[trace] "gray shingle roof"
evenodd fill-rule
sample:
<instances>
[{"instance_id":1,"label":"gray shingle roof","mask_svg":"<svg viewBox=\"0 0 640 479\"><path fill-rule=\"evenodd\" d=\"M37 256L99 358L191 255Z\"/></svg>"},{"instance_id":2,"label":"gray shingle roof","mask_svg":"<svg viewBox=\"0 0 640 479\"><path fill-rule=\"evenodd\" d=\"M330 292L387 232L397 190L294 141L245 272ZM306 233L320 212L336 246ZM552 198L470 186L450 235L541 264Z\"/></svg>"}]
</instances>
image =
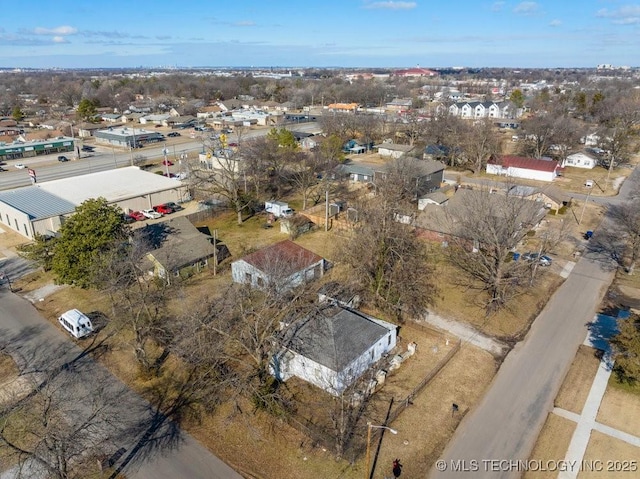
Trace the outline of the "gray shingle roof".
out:
<instances>
[{"instance_id":1,"label":"gray shingle roof","mask_svg":"<svg viewBox=\"0 0 640 479\"><path fill-rule=\"evenodd\" d=\"M341 372L350 364L364 353L389 332L387 328L371 320L364 315L355 311L336 306L327 306L305 320L299 328L292 327L288 348L297 353L337 372Z\"/></svg>"},{"instance_id":2,"label":"gray shingle roof","mask_svg":"<svg viewBox=\"0 0 640 479\"><path fill-rule=\"evenodd\" d=\"M33 220L52 217L71 213L75 211L76 205L58 196L48 192L36 186L31 186L22 188L0 192L0 201L28 215Z\"/></svg>"}]
</instances>

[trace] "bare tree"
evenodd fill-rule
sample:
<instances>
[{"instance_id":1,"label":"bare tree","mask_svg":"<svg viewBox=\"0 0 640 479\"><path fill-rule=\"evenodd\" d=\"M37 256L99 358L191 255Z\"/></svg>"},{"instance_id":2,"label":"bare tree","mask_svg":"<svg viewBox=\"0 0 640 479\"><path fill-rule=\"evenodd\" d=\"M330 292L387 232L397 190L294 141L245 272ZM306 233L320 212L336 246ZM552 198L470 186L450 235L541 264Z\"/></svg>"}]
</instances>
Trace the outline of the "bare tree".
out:
<instances>
[{"instance_id":1,"label":"bare tree","mask_svg":"<svg viewBox=\"0 0 640 479\"><path fill-rule=\"evenodd\" d=\"M206 158L202 163L192 164L190 176L192 184L201 194L219 196L224 198L237 214L238 225L243 223L243 214L249 211L251 206L255 201L255 197L247 186L247 179L248 167L245 152L236 151L223 145L219 139L206 144Z\"/></svg>"},{"instance_id":2,"label":"bare tree","mask_svg":"<svg viewBox=\"0 0 640 479\"><path fill-rule=\"evenodd\" d=\"M366 292L368 299L378 306L400 318L421 316L432 301L436 291L433 281L433 269L424 244L416 237L413 227L398 221L404 210L399 210L394 199L396 189L392 189L388 200L385 189L377 197L364 200L357 205L359 224L353 236L345 242L340 253L341 260L351 267L354 281Z\"/></svg>"},{"instance_id":3,"label":"bare tree","mask_svg":"<svg viewBox=\"0 0 640 479\"><path fill-rule=\"evenodd\" d=\"M472 279L468 286L477 287L489 294L486 303L487 314L499 310L512 298L519 294L524 286L528 284L528 265L523 261L510 261L511 253L528 230L539 222L543 209L539 203L508 194L493 193L484 190L460 190L456 193L455 202L447 206L443 221L449 237L448 259Z\"/></svg>"},{"instance_id":4,"label":"bare tree","mask_svg":"<svg viewBox=\"0 0 640 479\"><path fill-rule=\"evenodd\" d=\"M151 356L152 345L166 346L170 342L172 321L168 321L167 294L168 284L164 279L146 276L142 266L147 254L153 247L151 239L144 236L144 230L140 230L132 239L129 244L116 246L104 254L104 267L99 272L96 279L102 290L108 294L111 302L113 321L125 329L131 330L132 336L129 344L143 374L158 374L160 357ZM178 285L173 285L174 294Z\"/></svg>"},{"instance_id":5,"label":"bare tree","mask_svg":"<svg viewBox=\"0 0 640 479\"><path fill-rule=\"evenodd\" d=\"M474 174L479 173L486 165L487 160L491 155L500 153L500 143L491 120L492 119L486 119L475 124L471 125L468 134L463 136L461 147L469 167Z\"/></svg>"},{"instance_id":6,"label":"bare tree","mask_svg":"<svg viewBox=\"0 0 640 479\"><path fill-rule=\"evenodd\" d=\"M628 274L633 274L640 252L640 199L636 199L617 205L612 205L609 209L609 213L614 219L622 234L626 240L629 252L629 262L626 268Z\"/></svg>"},{"instance_id":7,"label":"bare tree","mask_svg":"<svg viewBox=\"0 0 640 479\"><path fill-rule=\"evenodd\" d=\"M72 363L61 369L48 371L44 376L44 380L34 382L30 393L0 406L0 448L17 459L20 469L19 477L49 477L59 479L71 479L87 477L89 471L96 468L95 461L106 452L113 453L113 444L118 442L119 435L126 429L124 418L120 410L122 390L116 387L104 377L105 373L95 368L88 371L77 363Z\"/></svg>"}]
</instances>

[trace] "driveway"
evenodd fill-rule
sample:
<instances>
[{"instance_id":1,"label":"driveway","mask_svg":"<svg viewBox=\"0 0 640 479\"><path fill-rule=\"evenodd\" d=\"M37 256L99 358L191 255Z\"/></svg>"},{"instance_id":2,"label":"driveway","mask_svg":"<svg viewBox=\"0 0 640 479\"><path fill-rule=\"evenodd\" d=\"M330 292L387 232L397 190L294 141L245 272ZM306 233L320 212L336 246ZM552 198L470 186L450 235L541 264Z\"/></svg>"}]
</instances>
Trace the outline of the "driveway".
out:
<instances>
[{"instance_id":1,"label":"driveway","mask_svg":"<svg viewBox=\"0 0 640 479\"><path fill-rule=\"evenodd\" d=\"M112 454L120 448L125 448L126 452L116 465L128 478L147 479L201 478L206 479L241 479L241 476L156 410L148 403L125 386L107 370L95 361L67 335L40 316L29 302L5 289L0 287L0 348L5 347L15 360L22 373L45 371L50 374L58 370L71 370L81 376L80 384L85 384L87 389L93 387L117 393L117 399L110 407L115 408L111 417L118 418L119 432L106 454ZM85 340L81 346L99 349L98 345ZM2 478L11 478L10 472L4 471Z\"/></svg>"}]
</instances>

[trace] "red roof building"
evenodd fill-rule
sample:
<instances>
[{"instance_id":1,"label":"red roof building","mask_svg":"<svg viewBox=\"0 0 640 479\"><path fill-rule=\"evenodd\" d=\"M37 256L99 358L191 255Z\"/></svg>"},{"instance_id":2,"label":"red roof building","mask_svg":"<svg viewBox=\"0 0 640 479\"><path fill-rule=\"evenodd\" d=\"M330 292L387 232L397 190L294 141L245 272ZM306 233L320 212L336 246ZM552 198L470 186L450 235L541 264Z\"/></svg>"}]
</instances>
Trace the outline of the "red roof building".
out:
<instances>
[{"instance_id":1,"label":"red roof building","mask_svg":"<svg viewBox=\"0 0 640 479\"><path fill-rule=\"evenodd\" d=\"M503 156L499 157L493 156L488 160L486 170L488 174L492 174L517 178L530 179L542 181L551 181L560 174L562 168L557 161L549 159L541 159L513 156Z\"/></svg>"}]
</instances>

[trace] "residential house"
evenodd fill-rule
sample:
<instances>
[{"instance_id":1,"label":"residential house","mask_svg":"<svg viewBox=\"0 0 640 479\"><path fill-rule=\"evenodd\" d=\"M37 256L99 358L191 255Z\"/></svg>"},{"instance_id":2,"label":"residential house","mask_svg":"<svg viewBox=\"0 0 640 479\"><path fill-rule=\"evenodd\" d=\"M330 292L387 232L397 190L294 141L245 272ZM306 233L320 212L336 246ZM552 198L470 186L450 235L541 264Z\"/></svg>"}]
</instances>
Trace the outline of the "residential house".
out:
<instances>
[{"instance_id":1,"label":"residential house","mask_svg":"<svg viewBox=\"0 0 640 479\"><path fill-rule=\"evenodd\" d=\"M560 208L569 204L570 198L560 189L552 185L548 185L542 188L523 185L514 185L509 190L510 195L533 201L540 202L546 208L557 213Z\"/></svg>"},{"instance_id":2,"label":"residential house","mask_svg":"<svg viewBox=\"0 0 640 479\"><path fill-rule=\"evenodd\" d=\"M233 282L247 284L255 288L269 288L279 292L288 290L301 284L322 277L325 270L325 260L320 256L289 240L285 240L261 249L233 262L231 266Z\"/></svg>"},{"instance_id":3,"label":"residential house","mask_svg":"<svg viewBox=\"0 0 640 479\"><path fill-rule=\"evenodd\" d=\"M122 123L134 122L139 123L141 118L145 116L145 113L129 112L122 115L121 118Z\"/></svg>"},{"instance_id":4,"label":"residential house","mask_svg":"<svg viewBox=\"0 0 640 479\"><path fill-rule=\"evenodd\" d=\"M379 165L373 165L362 163L357 163L347 162L340 165L337 168L338 173L344 176L348 176L352 182L372 182L374 178L375 170Z\"/></svg>"},{"instance_id":5,"label":"residential house","mask_svg":"<svg viewBox=\"0 0 640 479\"><path fill-rule=\"evenodd\" d=\"M460 102L452 104L449 108L450 114L461 117L465 119L500 118L508 118L510 114L510 106L509 102L482 102L476 101L474 102Z\"/></svg>"},{"instance_id":6,"label":"residential house","mask_svg":"<svg viewBox=\"0 0 640 479\"><path fill-rule=\"evenodd\" d=\"M564 159L562 163L562 167L570 166L580 168L588 169L592 169L599 164L599 158L595 154L585 151L583 152L579 152L569 155Z\"/></svg>"},{"instance_id":7,"label":"residential house","mask_svg":"<svg viewBox=\"0 0 640 479\"><path fill-rule=\"evenodd\" d=\"M562 168L557 161L549 159L541 159L511 156L504 156L500 157L492 156L487 163L486 172L489 174L542 181L552 181L559 175Z\"/></svg>"},{"instance_id":8,"label":"residential house","mask_svg":"<svg viewBox=\"0 0 640 479\"><path fill-rule=\"evenodd\" d=\"M95 132L100 130L104 128L103 124L85 123L81 123L74 128L77 133L77 136L81 138L88 138L93 136Z\"/></svg>"},{"instance_id":9,"label":"residential house","mask_svg":"<svg viewBox=\"0 0 640 479\"><path fill-rule=\"evenodd\" d=\"M139 121L142 124L148 124L168 126L166 121L171 118L171 114L156 114L152 115L147 115L140 118Z\"/></svg>"},{"instance_id":10,"label":"residential house","mask_svg":"<svg viewBox=\"0 0 640 479\"><path fill-rule=\"evenodd\" d=\"M219 243L215 245L212 236L202 232L191 223L185 216L172 218L166 221L147 225L143 228L136 230L136 235L144 239L152 248L146 255L147 260L145 264L149 271L155 276L163 278L170 284L172 277L190 275L201 271L209 266L210 262L215 261L220 262L230 255L225 245Z\"/></svg>"},{"instance_id":11,"label":"residential house","mask_svg":"<svg viewBox=\"0 0 640 479\"><path fill-rule=\"evenodd\" d=\"M380 156L395 158L396 159L402 156L411 152L415 148L413 145L409 145L390 143L383 143L373 146L377 149Z\"/></svg>"},{"instance_id":12,"label":"residential house","mask_svg":"<svg viewBox=\"0 0 640 479\"><path fill-rule=\"evenodd\" d=\"M539 223L546 214L546 210L543 204L538 204L508 191L502 193L498 192L491 194L484 190L475 190L460 188L446 202L439 204L428 203L416 217L413 224L416 228L420 237L446 245L454 238L465 238L466 232L459 226L463 223L457 218L463 218L469 214L470 209L469 205L479 205L496 216L508 219L516 212L522 217L520 231L518 240ZM478 245L470 242L468 247L477 249Z\"/></svg>"},{"instance_id":13,"label":"residential house","mask_svg":"<svg viewBox=\"0 0 640 479\"><path fill-rule=\"evenodd\" d=\"M449 197L443 192L438 190L425 195L418 199L418 209L421 211L425 209L427 205L441 205L448 201Z\"/></svg>"},{"instance_id":14,"label":"residential house","mask_svg":"<svg viewBox=\"0 0 640 479\"><path fill-rule=\"evenodd\" d=\"M449 147L442 145L431 144L426 146L422 157L426 160L435 160L439 161L446 160L449 156L451 150Z\"/></svg>"},{"instance_id":15,"label":"residential house","mask_svg":"<svg viewBox=\"0 0 640 479\"><path fill-rule=\"evenodd\" d=\"M101 120L107 123L118 123L122 122L122 117L123 115L116 113L105 113L100 116Z\"/></svg>"},{"instance_id":16,"label":"residential house","mask_svg":"<svg viewBox=\"0 0 640 479\"><path fill-rule=\"evenodd\" d=\"M396 325L367 315L359 311L336 304L326 303L310 314L289 325L282 335L283 349L272 358L271 371L276 378L283 381L295 376L316 386L335 396L339 396L343 392L396 346L397 329Z\"/></svg>"},{"instance_id":17,"label":"residential house","mask_svg":"<svg viewBox=\"0 0 640 479\"><path fill-rule=\"evenodd\" d=\"M415 192L414 199L415 201L427 194L440 189L444 178L444 166L440 161L424 160L412 157L404 157L392 162L381 165L376 165L374 175L374 182L379 183L384 180L387 175L391 173L396 174L401 173L408 189Z\"/></svg>"}]
</instances>

